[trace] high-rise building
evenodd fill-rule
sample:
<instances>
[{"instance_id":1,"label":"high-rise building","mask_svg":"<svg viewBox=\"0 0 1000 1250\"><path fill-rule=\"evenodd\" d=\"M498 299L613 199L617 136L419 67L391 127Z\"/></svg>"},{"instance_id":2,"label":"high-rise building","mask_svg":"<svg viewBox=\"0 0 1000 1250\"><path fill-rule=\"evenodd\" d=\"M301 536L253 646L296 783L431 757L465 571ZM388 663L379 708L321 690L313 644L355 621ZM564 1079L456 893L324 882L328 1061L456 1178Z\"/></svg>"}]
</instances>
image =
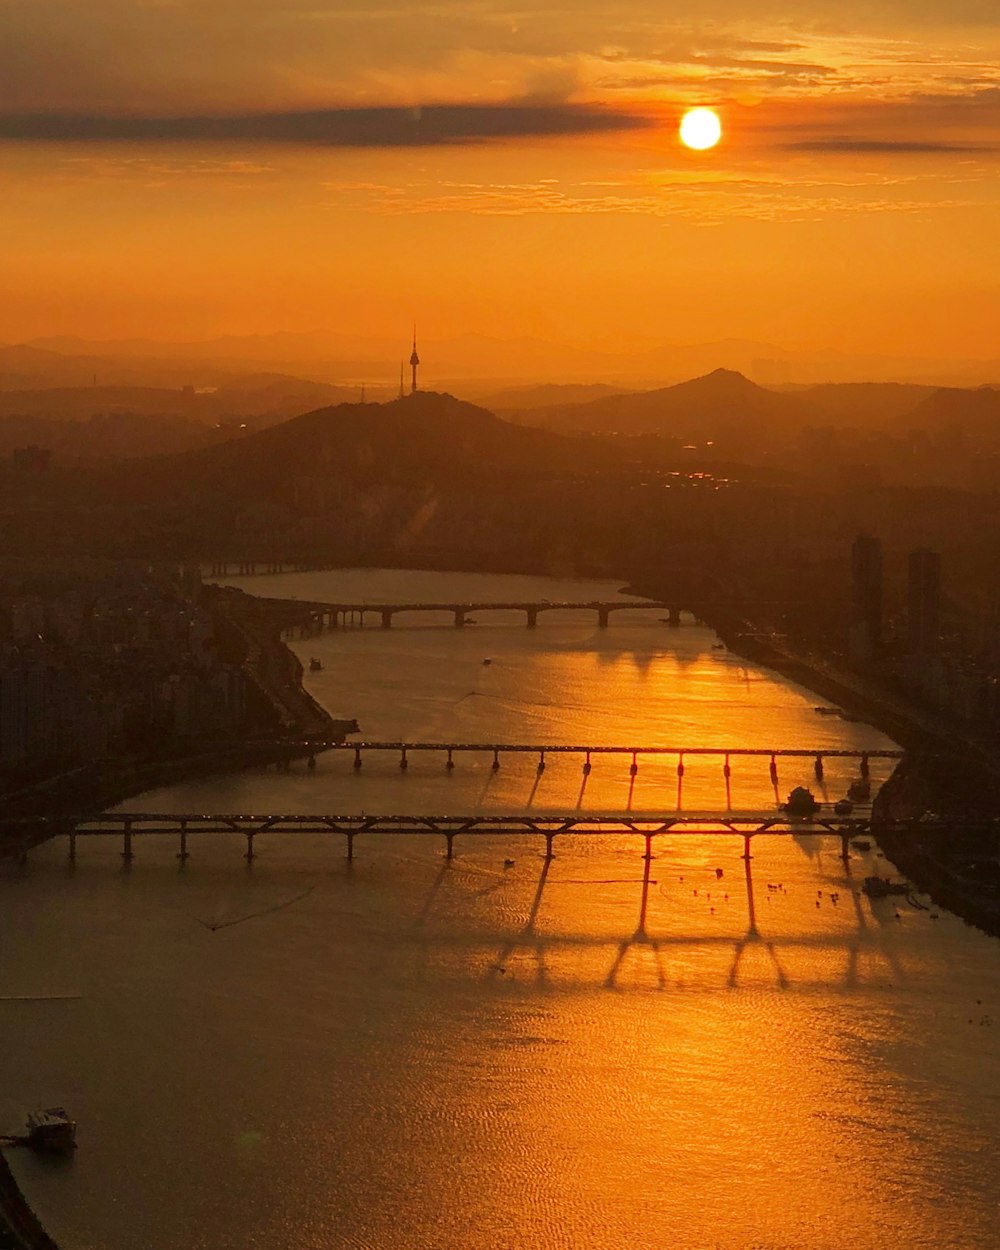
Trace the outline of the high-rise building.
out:
<instances>
[{"instance_id":1,"label":"high-rise building","mask_svg":"<svg viewBox=\"0 0 1000 1250\"><path fill-rule=\"evenodd\" d=\"M871 534L861 533L852 545L852 598L853 608L852 649L856 658L866 659L880 651L882 640L883 571L882 547L880 540Z\"/></svg>"},{"instance_id":2,"label":"high-rise building","mask_svg":"<svg viewBox=\"0 0 1000 1250\"><path fill-rule=\"evenodd\" d=\"M908 559L908 649L911 655L925 655L939 651L941 625L940 554L925 548L911 552Z\"/></svg>"}]
</instances>

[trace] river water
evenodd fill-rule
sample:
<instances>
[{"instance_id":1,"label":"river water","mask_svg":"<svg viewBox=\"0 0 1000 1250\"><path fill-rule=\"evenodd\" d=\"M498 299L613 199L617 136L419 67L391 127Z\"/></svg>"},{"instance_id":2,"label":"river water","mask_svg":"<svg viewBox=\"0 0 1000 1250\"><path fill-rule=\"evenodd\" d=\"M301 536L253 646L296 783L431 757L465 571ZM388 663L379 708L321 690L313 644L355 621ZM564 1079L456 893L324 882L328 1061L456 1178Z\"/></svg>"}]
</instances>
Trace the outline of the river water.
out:
<instances>
[{"instance_id":1,"label":"river water","mask_svg":"<svg viewBox=\"0 0 1000 1250\"><path fill-rule=\"evenodd\" d=\"M65 1250L579 1250L884 1250L885 1246L994 1250L998 1243L997 1149L1000 1124L1000 944L936 909L858 895L863 875L892 869L873 849L842 864L837 843L810 837L757 839L748 880L738 838L688 838L659 842L647 866L641 838L566 839L547 864L541 839L459 839L451 865L435 837L359 838L349 866L341 839L259 837L255 862L243 861L243 838L196 839L183 869L167 839L140 839L129 871L111 838L82 841L74 869L57 841L0 877L3 922L0 970L0 1124L17 1128L27 1108L65 1102L80 1122L80 1149L65 1163L9 1154L29 1198ZM671 630L652 613L625 611L600 632L591 614L543 614L534 632L519 617L485 614L463 631L444 618L399 617L393 629L342 630L294 645L324 666L306 680L333 714L357 717L367 739L879 749L892 745L874 728L815 712L817 697L731 655L693 621ZM459 756L450 774L439 757L368 757L358 772L346 753L293 769L208 778L129 801L131 810L448 813L527 810L669 810L678 804L677 758L643 759L633 781L627 757L598 757L585 780L578 757L551 757L542 775L531 758ZM264 576L241 583L253 592L323 598L422 601L614 598L617 584L379 571ZM692 810L725 802L720 759L687 758L679 802ZM733 807L774 805L767 764L733 760ZM814 781L808 760L780 769L779 790ZM851 770L826 765L826 796L842 796Z\"/></svg>"}]
</instances>

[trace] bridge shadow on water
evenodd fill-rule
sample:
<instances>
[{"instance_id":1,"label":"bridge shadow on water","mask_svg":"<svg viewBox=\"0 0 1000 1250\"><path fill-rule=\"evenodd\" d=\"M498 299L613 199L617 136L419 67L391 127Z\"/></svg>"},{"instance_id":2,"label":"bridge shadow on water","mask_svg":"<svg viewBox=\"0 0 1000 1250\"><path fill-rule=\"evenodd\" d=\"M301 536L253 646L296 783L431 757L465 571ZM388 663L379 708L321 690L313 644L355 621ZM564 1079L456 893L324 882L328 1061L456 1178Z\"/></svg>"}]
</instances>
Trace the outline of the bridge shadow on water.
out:
<instances>
[{"instance_id":1,"label":"bridge shadow on water","mask_svg":"<svg viewBox=\"0 0 1000 1250\"><path fill-rule=\"evenodd\" d=\"M770 967L770 984L781 991L818 985L850 991L872 981L861 974L864 957L874 956L885 964L885 978L900 986L909 978L891 942L884 940L878 929L889 926L896 912L877 905L869 916L860 891L854 885L849 862L844 865L847 880L843 889L853 913L853 928L848 932L817 932L771 937L760 931L751 855L743 856L746 917L746 930L738 936L703 933L655 935L648 928L651 887L658 884L651 874L655 856L644 855L636 928L627 936L553 935L539 931L538 920L555 857L544 858L526 921L520 931L502 944L486 974L489 981L499 982L511 972L511 963L525 953L534 963L534 984L540 988L554 988L550 956L569 950L608 948L612 962L599 983L608 990L628 989L623 973L633 955L652 955L655 987L665 991L676 983L676 968L672 968L672 956L678 952L729 947L731 952L723 983L729 989L761 984L760 967ZM833 949L843 955L842 971L837 975L824 962L821 975L811 977L791 974L786 957L793 952L815 952L821 959ZM742 976L746 959L756 951L765 954L766 964L757 964L757 975ZM423 924L448 866L436 877L420 917ZM816 894L839 900L842 891L820 891Z\"/></svg>"}]
</instances>

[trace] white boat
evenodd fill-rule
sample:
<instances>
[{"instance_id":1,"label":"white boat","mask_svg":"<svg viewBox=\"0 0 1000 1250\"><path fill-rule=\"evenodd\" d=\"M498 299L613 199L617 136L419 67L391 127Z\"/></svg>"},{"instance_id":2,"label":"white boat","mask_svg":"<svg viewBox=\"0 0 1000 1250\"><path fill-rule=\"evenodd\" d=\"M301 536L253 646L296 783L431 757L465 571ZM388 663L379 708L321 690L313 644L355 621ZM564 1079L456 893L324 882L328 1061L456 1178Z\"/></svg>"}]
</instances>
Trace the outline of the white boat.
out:
<instances>
[{"instance_id":1,"label":"white boat","mask_svg":"<svg viewBox=\"0 0 1000 1250\"><path fill-rule=\"evenodd\" d=\"M57 1107L32 1112L28 1115L26 1125L27 1129L26 1144L35 1149L60 1151L75 1148L76 1123L63 1108Z\"/></svg>"}]
</instances>

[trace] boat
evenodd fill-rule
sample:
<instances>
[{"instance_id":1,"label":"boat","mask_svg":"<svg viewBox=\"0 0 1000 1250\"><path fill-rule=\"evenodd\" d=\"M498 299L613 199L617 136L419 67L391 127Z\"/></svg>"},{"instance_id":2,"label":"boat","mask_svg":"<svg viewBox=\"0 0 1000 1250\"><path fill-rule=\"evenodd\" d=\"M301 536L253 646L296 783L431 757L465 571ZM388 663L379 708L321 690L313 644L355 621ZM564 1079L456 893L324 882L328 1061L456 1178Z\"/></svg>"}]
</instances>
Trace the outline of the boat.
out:
<instances>
[{"instance_id":1,"label":"boat","mask_svg":"<svg viewBox=\"0 0 1000 1250\"><path fill-rule=\"evenodd\" d=\"M876 876L869 876L864 879L862 890L868 897L879 898L891 895L905 895L909 893L911 888L908 884L900 882L894 882L889 879Z\"/></svg>"},{"instance_id":2,"label":"boat","mask_svg":"<svg viewBox=\"0 0 1000 1250\"><path fill-rule=\"evenodd\" d=\"M851 782L848 788L848 799L852 802L868 802L871 796L871 791L870 782L864 778L857 778Z\"/></svg>"},{"instance_id":3,"label":"boat","mask_svg":"<svg viewBox=\"0 0 1000 1250\"><path fill-rule=\"evenodd\" d=\"M853 804L849 798L843 798L834 803L834 810L837 815L845 816L850 815L853 809Z\"/></svg>"},{"instance_id":4,"label":"boat","mask_svg":"<svg viewBox=\"0 0 1000 1250\"><path fill-rule=\"evenodd\" d=\"M488 657L483 659L482 664L485 666L489 666L492 662L491 658Z\"/></svg>"},{"instance_id":5,"label":"boat","mask_svg":"<svg viewBox=\"0 0 1000 1250\"><path fill-rule=\"evenodd\" d=\"M828 716L835 716L841 714L839 708L830 706L814 706L813 711L818 714Z\"/></svg>"},{"instance_id":6,"label":"boat","mask_svg":"<svg viewBox=\"0 0 1000 1250\"><path fill-rule=\"evenodd\" d=\"M321 671L323 666L321 661L315 657L309 659L309 671L314 672Z\"/></svg>"},{"instance_id":7,"label":"boat","mask_svg":"<svg viewBox=\"0 0 1000 1250\"><path fill-rule=\"evenodd\" d=\"M25 1144L37 1150L54 1151L65 1151L76 1147L76 1122L72 1120L64 1108L57 1107L32 1112L27 1116Z\"/></svg>"}]
</instances>

